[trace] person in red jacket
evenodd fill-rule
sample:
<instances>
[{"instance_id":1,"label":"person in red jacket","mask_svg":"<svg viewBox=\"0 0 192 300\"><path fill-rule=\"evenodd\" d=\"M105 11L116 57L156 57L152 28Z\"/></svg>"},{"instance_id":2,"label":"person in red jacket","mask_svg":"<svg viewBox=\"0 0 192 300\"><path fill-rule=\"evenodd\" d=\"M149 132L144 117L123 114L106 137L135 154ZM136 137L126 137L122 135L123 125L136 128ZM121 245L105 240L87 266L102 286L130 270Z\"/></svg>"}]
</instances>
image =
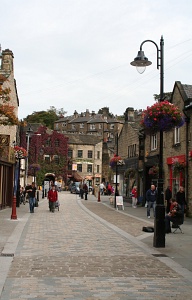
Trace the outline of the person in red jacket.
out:
<instances>
[{"instance_id":1,"label":"person in red jacket","mask_svg":"<svg viewBox=\"0 0 192 300\"><path fill-rule=\"evenodd\" d=\"M51 211L54 212L55 210L55 204L58 199L58 191L57 193L55 185L52 185L52 188L49 190L47 198L48 198L49 202L49 207L51 213Z\"/></svg>"},{"instance_id":2,"label":"person in red jacket","mask_svg":"<svg viewBox=\"0 0 192 300\"><path fill-rule=\"evenodd\" d=\"M131 193L132 195L132 207L135 208L137 207L137 195L138 197L137 192L137 186L134 186Z\"/></svg>"}]
</instances>

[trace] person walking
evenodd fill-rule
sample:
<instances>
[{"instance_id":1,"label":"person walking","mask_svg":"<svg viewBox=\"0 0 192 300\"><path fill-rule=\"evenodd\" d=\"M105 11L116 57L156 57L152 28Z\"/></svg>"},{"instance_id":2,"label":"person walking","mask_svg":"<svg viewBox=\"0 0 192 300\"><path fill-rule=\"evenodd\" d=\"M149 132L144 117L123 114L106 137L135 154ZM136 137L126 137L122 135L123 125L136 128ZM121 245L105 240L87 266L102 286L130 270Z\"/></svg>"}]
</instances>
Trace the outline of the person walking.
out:
<instances>
[{"instance_id":1,"label":"person walking","mask_svg":"<svg viewBox=\"0 0 192 300\"><path fill-rule=\"evenodd\" d=\"M26 190L25 190L28 196L29 202L30 213L34 213L34 210L36 198L35 199L36 195L36 189L35 184L33 181L31 185L27 185Z\"/></svg>"},{"instance_id":2,"label":"person walking","mask_svg":"<svg viewBox=\"0 0 192 300\"><path fill-rule=\"evenodd\" d=\"M135 208L137 207L137 196L138 198L137 190L137 186L134 186L131 193L132 195L132 207Z\"/></svg>"},{"instance_id":3,"label":"person walking","mask_svg":"<svg viewBox=\"0 0 192 300\"><path fill-rule=\"evenodd\" d=\"M179 205L180 205L182 212L183 217L182 218L183 223L184 221L184 212L187 204L185 198L185 194L184 187L180 186L179 190L176 194L176 200Z\"/></svg>"},{"instance_id":4,"label":"person walking","mask_svg":"<svg viewBox=\"0 0 192 300\"><path fill-rule=\"evenodd\" d=\"M83 186L83 190L85 194L85 200L89 200L87 198L88 191L88 187L86 183L84 183Z\"/></svg>"},{"instance_id":5,"label":"person walking","mask_svg":"<svg viewBox=\"0 0 192 300\"><path fill-rule=\"evenodd\" d=\"M49 208L50 212L53 212L54 214L55 208L55 204L57 200L58 202L58 193L56 189L55 185L52 185L52 187L48 192L48 197L47 195L49 202Z\"/></svg>"},{"instance_id":6,"label":"person walking","mask_svg":"<svg viewBox=\"0 0 192 300\"><path fill-rule=\"evenodd\" d=\"M171 200L172 196L172 192L170 188L170 187L169 185L165 191L165 199L167 203L166 208L166 213L168 214L170 211Z\"/></svg>"},{"instance_id":7,"label":"person walking","mask_svg":"<svg viewBox=\"0 0 192 300\"><path fill-rule=\"evenodd\" d=\"M150 209L153 208L153 214L155 218L155 211L156 201L157 193L155 185L151 185L151 187L146 193L146 200L148 204L147 209L147 217L150 218Z\"/></svg>"},{"instance_id":8,"label":"person walking","mask_svg":"<svg viewBox=\"0 0 192 300\"><path fill-rule=\"evenodd\" d=\"M80 189L79 193L80 191L79 197L80 195L81 199L83 199L84 192L83 188L83 185L82 180L79 185L79 191Z\"/></svg>"},{"instance_id":9,"label":"person walking","mask_svg":"<svg viewBox=\"0 0 192 300\"><path fill-rule=\"evenodd\" d=\"M104 187L105 187L103 182L101 183L100 184L100 194L103 195L104 193Z\"/></svg>"}]
</instances>

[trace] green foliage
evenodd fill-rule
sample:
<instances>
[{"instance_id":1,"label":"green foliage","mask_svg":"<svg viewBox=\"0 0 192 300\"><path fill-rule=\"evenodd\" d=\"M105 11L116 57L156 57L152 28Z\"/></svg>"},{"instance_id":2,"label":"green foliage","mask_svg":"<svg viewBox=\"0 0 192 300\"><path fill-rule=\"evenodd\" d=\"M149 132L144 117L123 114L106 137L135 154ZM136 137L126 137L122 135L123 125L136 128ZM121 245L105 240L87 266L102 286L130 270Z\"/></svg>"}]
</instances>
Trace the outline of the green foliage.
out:
<instances>
[{"instance_id":1,"label":"green foliage","mask_svg":"<svg viewBox=\"0 0 192 300\"><path fill-rule=\"evenodd\" d=\"M46 126L47 127L51 129L54 129L54 122L58 120L60 116L65 114L66 113L62 108L58 110L53 106L51 106L49 110L45 111L41 111L37 112L35 111L30 115L27 116L24 120L28 123L39 123Z\"/></svg>"},{"instance_id":2,"label":"green foliage","mask_svg":"<svg viewBox=\"0 0 192 300\"><path fill-rule=\"evenodd\" d=\"M172 92L168 92L164 93L164 99L162 100L166 100L169 101L171 98ZM160 99L160 94L154 94L153 97L154 95L154 100L157 101L161 100Z\"/></svg>"}]
</instances>

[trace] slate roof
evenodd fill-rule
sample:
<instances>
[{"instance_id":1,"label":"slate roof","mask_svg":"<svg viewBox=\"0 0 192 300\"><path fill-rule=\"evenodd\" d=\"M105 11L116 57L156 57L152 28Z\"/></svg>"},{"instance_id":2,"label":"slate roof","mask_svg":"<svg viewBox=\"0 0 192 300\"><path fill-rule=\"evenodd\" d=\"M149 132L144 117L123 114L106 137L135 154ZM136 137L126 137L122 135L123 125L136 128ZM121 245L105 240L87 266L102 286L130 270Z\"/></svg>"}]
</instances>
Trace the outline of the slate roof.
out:
<instances>
[{"instance_id":1,"label":"slate roof","mask_svg":"<svg viewBox=\"0 0 192 300\"><path fill-rule=\"evenodd\" d=\"M101 137L94 136L94 135L74 134L65 134L65 136L69 138L68 143L70 144L87 145L94 145L100 142L101 142Z\"/></svg>"},{"instance_id":2,"label":"slate roof","mask_svg":"<svg viewBox=\"0 0 192 300\"><path fill-rule=\"evenodd\" d=\"M192 85L182 84L183 89L186 94L186 95L188 99L192 99Z\"/></svg>"}]
</instances>

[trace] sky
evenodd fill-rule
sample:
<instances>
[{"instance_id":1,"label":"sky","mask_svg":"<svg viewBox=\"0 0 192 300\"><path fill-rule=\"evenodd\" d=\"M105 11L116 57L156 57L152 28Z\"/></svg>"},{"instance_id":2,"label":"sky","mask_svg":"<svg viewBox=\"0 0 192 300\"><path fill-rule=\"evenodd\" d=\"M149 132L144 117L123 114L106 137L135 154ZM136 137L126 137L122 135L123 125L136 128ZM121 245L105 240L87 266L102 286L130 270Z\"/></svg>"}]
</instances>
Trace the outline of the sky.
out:
<instances>
[{"instance_id":1,"label":"sky","mask_svg":"<svg viewBox=\"0 0 192 300\"><path fill-rule=\"evenodd\" d=\"M159 48L162 34L164 39L164 92L172 92L176 80L184 84L191 84L192 54L192 0L155 0L57 0L1 0L0 39L2 50L9 49L14 52L14 71L19 99L19 119L23 119L35 111L48 110L52 105L57 109L63 108L67 115L72 115L75 110L79 113L89 110L97 112L100 108L109 107L109 111L115 115L123 115L127 107L132 107L136 109L144 109L154 103L153 94L160 94L160 72L157 68L157 51L155 45L150 42L144 43L143 48L145 55L153 63L140 75L135 68L129 64L136 57L142 42L146 40L153 40Z\"/></svg>"}]
</instances>

